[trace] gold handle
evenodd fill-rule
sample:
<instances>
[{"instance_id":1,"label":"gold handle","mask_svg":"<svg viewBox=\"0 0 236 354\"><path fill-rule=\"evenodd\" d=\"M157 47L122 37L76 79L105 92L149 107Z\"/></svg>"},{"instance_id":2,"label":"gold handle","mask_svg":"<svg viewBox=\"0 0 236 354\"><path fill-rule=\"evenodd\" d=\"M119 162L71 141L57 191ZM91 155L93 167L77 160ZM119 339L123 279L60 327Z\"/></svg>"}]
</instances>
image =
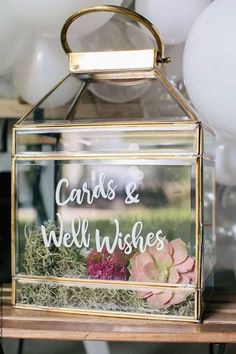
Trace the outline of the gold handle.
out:
<instances>
[{"instance_id":1,"label":"gold handle","mask_svg":"<svg viewBox=\"0 0 236 354\"><path fill-rule=\"evenodd\" d=\"M74 21L81 17L91 13L100 12L111 12L129 17L131 19L136 21L140 23L150 31L156 41L159 53L158 58L158 62L164 63L168 63L171 59L164 57L164 45L160 35L151 22L139 14L129 9L123 7L110 5L103 5L87 8L75 13L70 17L66 21L61 31L61 44L66 54L72 53L72 52L67 40L67 33L70 26Z\"/></svg>"}]
</instances>

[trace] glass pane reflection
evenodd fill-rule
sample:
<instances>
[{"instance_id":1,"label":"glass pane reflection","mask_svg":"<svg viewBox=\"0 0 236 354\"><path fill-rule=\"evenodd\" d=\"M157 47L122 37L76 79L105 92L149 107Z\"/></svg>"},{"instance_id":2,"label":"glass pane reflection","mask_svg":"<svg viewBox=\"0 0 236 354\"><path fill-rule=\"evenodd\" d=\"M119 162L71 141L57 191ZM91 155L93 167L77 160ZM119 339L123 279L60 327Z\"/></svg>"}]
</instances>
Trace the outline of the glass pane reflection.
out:
<instances>
[{"instance_id":1,"label":"glass pane reflection","mask_svg":"<svg viewBox=\"0 0 236 354\"><path fill-rule=\"evenodd\" d=\"M192 203L192 181L193 170L191 162L157 161L139 161L135 160L111 161L49 161L17 161L17 184L16 191L18 198L16 209L17 268L19 273L31 275L45 275L104 280L113 280L155 283L194 284L195 235L194 212L191 207Z\"/></svg>"}]
</instances>

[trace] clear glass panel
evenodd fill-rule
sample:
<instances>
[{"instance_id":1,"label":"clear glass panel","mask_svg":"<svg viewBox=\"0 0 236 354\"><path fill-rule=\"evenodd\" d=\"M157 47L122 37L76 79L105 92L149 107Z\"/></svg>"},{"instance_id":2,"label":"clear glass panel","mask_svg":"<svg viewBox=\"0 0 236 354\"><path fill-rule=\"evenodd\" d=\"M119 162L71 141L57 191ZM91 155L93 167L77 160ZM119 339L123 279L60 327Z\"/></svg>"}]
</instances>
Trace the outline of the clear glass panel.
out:
<instances>
[{"instance_id":1,"label":"clear glass panel","mask_svg":"<svg viewBox=\"0 0 236 354\"><path fill-rule=\"evenodd\" d=\"M214 269L216 262L216 238L214 224L215 226L215 179L214 160L207 160L203 159L203 213L203 284L208 278Z\"/></svg>"},{"instance_id":2,"label":"clear glass panel","mask_svg":"<svg viewBox=\"0 0 236 354\"><path fill-rule=\"evenodd\" d=\"M192 206L195 192L194 172L195 168L194 161L188 160L128 160L104 159L106 160L62 161L49 160L35 161L16 161L16 238L17 274L66 277L75 278L153 283L183 284L188 285L194 284L195 254L195 212Z\"/></svg>"},{"instance_id":3,"label":"clear glass panel","mask_svg":"<svg viewBox=\"0 0 236 354\"><path fill-rule=\"evenodd\" d=\"M179 105L166 89L160 81L155 79L151 80L141 80L133 82L90 82L86 85L75 76L69 75L58 87L21 122L23 126L37 123L37 127L48 125L64 125L83 124L88 123L92 124L118 122L126 121L130 122L143 121L152 121L156 122L160 121L169 122L188 121L190 119Z\"/></svg>"},{"instance_id":4,"label":"clear glass panel","mask_svg":"<svg viewBox=\"0 0 236 354\"><path fill-rule=\"evenodd\" d=\"M215 286L214 272L212 272L208 277L205 282L204 287L200 292L201 309L202 315L207 305L210 307L212 306L209 303L214 293L214 284ZM211 310L209 307L209 312L211 312ZM214 302L212 304L214 307Z\"/></svg>"},{"instance_id":5,"label":"clear glass panel","mask_svg":"<svg viewBox=\"0 0 236 354\"><path fill-rule=\"evenodd\" d=\"M214 161L208 160L204 160L203 158L203 172L202 170L203 176L203 224L206 225L211 225L214 223L215 213L215 206L214 208L215 200L215 178Z\"/></svg>"},{"instance_id":6,"label":"clear glass panel","mask_svg":"<svg viewBox=\"0 0 236 354\"><path fill-rule=\"evenodd\" d=\"M214 158L215 154L215 138L214 134L204 127L203 128L203 137L204 142L203 155L206 156L213 158Z\"/></svg>"},{"instance_id":7,"label":"clear glass panel","mask_svg":"<svg viewBox=\"0 0 236 354\"><path fill-rule=\"evenodd\" d=\"M143 315L143 317L153 316L193 318L195 306L195 291L192 289L182 289L172 288L168 289L158 288L137 288L106 286L99 287L98 285L78 284L71 285L46 282L36 282L38 283L17 281L16 286L16 303L28 307L37 307L56 308L81 311L98 311L102 314L107 312L112 313L121 313L124 315Z\"/></svg>"},{"instance_id":8,"label":"clear glass panel","mask_svg":"<svg viewBox=\"0 0 236 354\"><path fill-rule=\"evenodd\" d=\"M214 270L216 263L216 247L215 232L213 227L204 227L203 232L203 284L206 282Z\"/></svg>"},{"instance_id":9,"label":"clear glass panel","mask_svg":"<svg viewBox=\"0 0 236 354\"><path fill-rule=\"evenodd\" d=\"M191 126L182 130L173 127L170 129L156 126L146 127L143 126L138 128L132 127L88 128L81 129L75 128L71 130L61 129L57 129L54 133L51 129L43 130L20 130L16 131L16 154L27 155L37 152L37 155L47 153L48 155L62 152L79 155L83 154L118 153L124 153L131 154L143 152L153 154L153 153L170 154L194 154L196 151L196 130L195 126Z\"/></svg>"}]
</instances>

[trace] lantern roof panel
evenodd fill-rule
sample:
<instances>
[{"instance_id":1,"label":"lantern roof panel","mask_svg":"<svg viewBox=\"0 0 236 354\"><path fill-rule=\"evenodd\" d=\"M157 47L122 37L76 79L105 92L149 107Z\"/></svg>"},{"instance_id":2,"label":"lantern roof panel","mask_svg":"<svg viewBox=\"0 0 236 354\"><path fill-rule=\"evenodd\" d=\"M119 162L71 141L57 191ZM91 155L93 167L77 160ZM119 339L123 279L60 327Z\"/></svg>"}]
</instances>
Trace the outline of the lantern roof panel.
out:
<instances>
[{"instance_id":1,"label":"lantern roof panel","mask_svg":"<svg viewBox=\"0 0 236 354\"><path fill-rule=\"evenodd\" d=\"M187 106L180 93L167 81L163 82L163 76L160 71L156 71L162 75L156 79L147 79L132 81L108 81L110 80L99 81L91 79L83 80L77 75L70 74L59 83L54 90L50 92L24 117L17 123L17 127L22 126L54 126L58 127L71 125L98 124L134 122L171 123L193 121L198 119L190 106Z\"/></svg>"}]
</instances>

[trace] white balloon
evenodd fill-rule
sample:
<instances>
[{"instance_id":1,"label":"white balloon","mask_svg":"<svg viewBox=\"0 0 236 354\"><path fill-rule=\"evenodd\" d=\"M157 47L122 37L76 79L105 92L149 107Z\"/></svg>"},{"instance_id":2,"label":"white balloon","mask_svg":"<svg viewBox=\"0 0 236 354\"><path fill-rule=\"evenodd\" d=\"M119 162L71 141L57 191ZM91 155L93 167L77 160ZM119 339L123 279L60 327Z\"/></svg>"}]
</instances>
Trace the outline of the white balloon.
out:
<instances>
[{"instance_id":1,"label":"white balloon","mask_svg":"<svg viewBox=\"0 0 236 354\"><path fill-rule=\"evenodd\" d=\"M162 36L165 43L168 44L177 44L184 43L191 28L193 24L205 7L209 4L211 0L141 0L136 0L135 6L135 10L150 20L159 31Z\"/></svg>"},{"instance_id":2,"label":"white balloon","mask_svg":"<svg viewBox=\"0 0 236 354\"><path fill-rule=\"evenodd\" d=\"M69 73L68 67L67 58L60 45L56 39L44 37L40 37L37 41L35 38L35 42L31 42L28 46L27 52L23 51L16 64L13 73L13 78L17 92L25 101L32 105L34 105L45 95L62 79ZM62 89L58 90L51 98L50 100L45 101L44 108L49 107L61 106L70 101L75 96L80 84L76 78L65 84Z\"/></svg>"},{"instance_id":3,"label":"white balloon","mask_svg":"<svg viewBox=\"0 0 236 354\"><path fill-rule=\"evenodd\" d=\"M94 94L104 100L109 102L122 103L128 102L138 98L144 94L149 88L151 83L147 82L143 82L145 83L139 83L135 85L119 86L119 85L103 83L95 84L91 84L89 88L93 94Z\"/></svg>"},{"instance_id":4,"label":"white balloon","mask_svg":"<svg viewBox=\"0 0 236 354\"><path fill-rule=\"evenodd\" d=\"M232 186L236 186L236 160L235 156L236 148L236 140L231 139L223 135L218 133L216 141L217 146L216 149L216 181L223 185Z\"/></svg>"},{"instance_id":5,"label":"white balloon","mask_svg":"<svg viewBox=\"0 0 236 354\"><path fill-rule=\"evenodd\" d=\"M67 18L75 12L88 7L98 5L98 0L43 0L39 1L27 0L8 0L19 16L22 20L33 25L39 32L45 35L55 36L59 37L61 29ZM96 14L92 14L78 20L75 25L72 25L73 29L72 33L81 36L96 30L107 22L112 17L112 13L101 13ZM101 3L106 4L121 5L122 0L105 0Z\"/></svg>"},{"instance_id":6,"label":"white balloon","mask_svg":"<svg viewBox=\"0 0 236 354\"><path fill-rule=\"evenodd\" d=\"M183 55L184 47L183 43L178 45L169 45L165 47L165 54L166 56L171 58L171 62L166 65L165 68L166 72L166 76L171 82L175 84L180 82L183 81Z\"/></svg>"},{"instance_id":7,"label":"white balloon","mask_svg":"<svg viewBox=\"0 0 236 354\"><path fill-rule=\"evenodd\" d=\"M236 23L235 19L236 9L236 0L215 0L202 14L196 22L190 33L186 43L184 54L184 80L189 95L192 102L203 117L212 127L226 133L236 137L236 84L235 75L236 49L235 32L236 34Z\"/></svg>"},{"instance_id":8,"label":"white balloon","mask_svg":"<svg viewBox=\"0 0 236 354\"><path fill-rule=\"evenodd\" d=\"M12 64L13 64L18 54L26 33L24 26L18 19L17 16L11 8L8 0L1 0L0 3L0 74L10 72Z\"/></svg>"},{"instance_id":9,"label":"white balloon","mask_svg":"<svg viewBox=\"0 0 236 354\"><path fill-rule=\"evenodd\" d=\"M111 21L105 25L94 34L91 34L81 39L81 46L84 51L119 50L145 49L149 48L153 48L153 43L143 30L133 23L127 21L116 19L116 21ZM92 93L105 101L112 102L122 103L131 101L143 95L147 91L150 86L150 82L144 82L136 85L132 84L120 85L105 83L93 83L88 86Z\"/></svg>"},{"instance_id":10,"label":"white balloon","mask_svg":"<svg viewBox=\"0 0 236 354\"><path fill-rule=\"evenodd\" d=\"M110 21L103 26L102 28L98 29L95 33L91 33L79 39L80 50L87 52L104 51L110 51L114 50L119 51L125 50L142 49L148 49L153 48L155 44L153 38L151 38L149 34L136 24L128 20L123 17L119 16L114 21ZM76 38L73 39L73 44L76 45Z\"/></svg>"}]
</instances>

